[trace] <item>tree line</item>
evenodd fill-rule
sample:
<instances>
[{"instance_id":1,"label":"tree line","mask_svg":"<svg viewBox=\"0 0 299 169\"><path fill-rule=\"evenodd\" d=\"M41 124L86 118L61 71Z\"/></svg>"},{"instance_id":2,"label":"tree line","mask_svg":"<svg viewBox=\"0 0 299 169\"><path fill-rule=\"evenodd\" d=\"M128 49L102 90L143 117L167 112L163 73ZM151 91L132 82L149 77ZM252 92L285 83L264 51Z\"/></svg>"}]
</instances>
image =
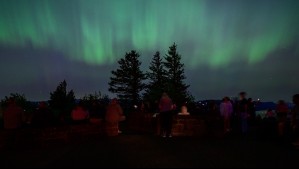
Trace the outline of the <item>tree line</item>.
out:
<instances>
[{"instance_id":1,"label":"tree line","mask_svg":"<svg viewBox=\"0 0 299 169\"><path fill-rule=\"evenodd\" d=\"M149 67L149 70L145 72L142 71L141 68L140 54L134 50L131 51L125 54L125 56L118 61L118 68L112 71L109 84L109 91L116 94L119 98L123 100L127 100L135 104L141 100L145 100L153 103L158 101L163 93L166 92L173 100L177 104L182 104L185 102L191 101L193 97L189 93L187 90L190 87L183 81L187 78L184 73L184 65L181 60L181 56L177 50L177 46L175 43L169 47L167 54L165 56L161 56L160 52L158 51L154 54Z\"/></svg>"},{"instance_id":2,"label":"tree line","mask_svg":"<svg viewBox=\"0 0 299 169\"><path fill-rule=\"evenodd\" d=\"M181 61L181 56L177 50L177 45L174 43L169 49L165 56L161 56L159 51L155 52L151 61L148 71L144 72L141 69L140 54L134 50L131 51L125 54L125 56L118 61L118 69L111 71L112 76L110 78L109 87L109 91L116 94L120 100L126 102L126 103L137 104L142 100L152 103L157 103L159 100L163 92L166 92L176 104L180 105L193 100L193 98L187 90L189 86L185 84L184 65ZM65 81L60 82L54 91L50 93L49 105L54 112L58 114L70 112L75 104L75 95L73 90L67 90L67 82ZM24 94L12 93L11 95L6 97L0 101L0 107L6 107L9 99L13 98L18 104L27 110L32 110L35 108L28 102ZM102 95L100 93L89 94L80 99L87 106L98 100L102 100L105 102L109 102L109 97L106 95Z\"/></svg>"}]
</instances>

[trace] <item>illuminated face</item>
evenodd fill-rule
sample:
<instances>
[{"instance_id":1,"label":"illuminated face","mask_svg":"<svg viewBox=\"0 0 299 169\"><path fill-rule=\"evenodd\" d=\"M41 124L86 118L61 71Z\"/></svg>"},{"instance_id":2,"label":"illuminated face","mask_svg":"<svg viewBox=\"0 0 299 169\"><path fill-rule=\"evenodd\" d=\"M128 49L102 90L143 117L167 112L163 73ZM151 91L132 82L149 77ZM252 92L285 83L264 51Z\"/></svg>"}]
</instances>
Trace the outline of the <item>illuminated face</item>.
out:
<instances>
[{"instance_id":1,"label":"illuminated face","mask_svg":"<svg viewBox=\"0 0 299 169\"><path fill-rule=\"evenodd\" d=\"M183 113L188 113L187 108L186 106L182 106L181 111Z\"/></svg>"}]
</instances>

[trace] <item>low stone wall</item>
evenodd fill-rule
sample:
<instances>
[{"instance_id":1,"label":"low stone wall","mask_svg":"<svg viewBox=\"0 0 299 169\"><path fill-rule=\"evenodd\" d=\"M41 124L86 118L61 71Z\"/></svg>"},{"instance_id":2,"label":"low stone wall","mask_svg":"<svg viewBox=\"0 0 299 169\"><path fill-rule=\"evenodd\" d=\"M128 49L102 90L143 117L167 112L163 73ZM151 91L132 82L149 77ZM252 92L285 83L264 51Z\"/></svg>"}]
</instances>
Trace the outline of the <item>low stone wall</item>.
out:
<instances>
[{"instance_id":1,"label":"low stone wall","mask_svg":"<svg viewBox=\"0 0 299 169\"><path fill-rule=\"evenodd\" d=\"M173 120L172 133L173 136L200 136L204 134L205 130L205 125L204 120L203 120L198 117L194 116L174 116Z\"/></svg>"},{"instance_id":2,"label":"low stone wall","mask_svg":"<svg viewBox=\"0 0 299 169\"><path fill-rule=\"evenodd\" d=\"M173 117L173 125L172 130L173 136L200 136L204 134L206 129L204 120L197 116L182 116L176 115L174 116ZM143 132L148 132L155 133L159 136L161 131L160 120L159 115L155 117L152 116L155 115L151 113L145 114L147 113L143 113L133 112L135 113L131 113L128 119L128 128L131 130Z\"/></svg>"}]
</instances>

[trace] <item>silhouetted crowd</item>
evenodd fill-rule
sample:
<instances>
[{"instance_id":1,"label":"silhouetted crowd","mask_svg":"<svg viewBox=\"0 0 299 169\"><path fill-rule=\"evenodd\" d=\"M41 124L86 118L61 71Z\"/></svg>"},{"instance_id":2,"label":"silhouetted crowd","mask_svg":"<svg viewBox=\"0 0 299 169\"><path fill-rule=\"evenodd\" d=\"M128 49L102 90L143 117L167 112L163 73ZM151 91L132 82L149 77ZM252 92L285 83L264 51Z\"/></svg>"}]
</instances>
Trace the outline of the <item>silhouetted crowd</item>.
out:
<instances>
[{"instance_id":1,"label":"silhouetted crowd","mask_svg":"<svg viewBox=\"0 0 299 169\"><path fill-rule=\"evenodd\" d=\"M294 95L292 99L294 105L290 108L283 100L279 100L274 110L269 109L263 114L256 114L256 104L251 98L247 99L246 96L246 92L239 92L239 100L232 100L228 97L224 97L219 105L214 101L209 101L206 113L202 115L207 125L207 132L211 134L217 130L222 127L223 135L232 134L238 134L247 135L253 133L262 137L274 139L275 138L287 139L295 141L294 145L298 146L299 126L299 94ZM171 131L172 127L172 121L173 115L190 115L185 104L183 105L178 113L177 107L172 101L166 93L164 93L161 98L159 104L159 115L161 119L161 126L162 132L160 133L162 137L172 137Z\"/></svg>"},{"instance_id":2,"label":"silhouetted crowd","mask_svg":"<svg viewBox=\"0 0 299 169\"><path fill-rule=\"evenodd\" d=\"M232 133L239 133L245 135L252 131L256 132L258 131L264 135L283 137L292 135L293 139L298 139L299 127L299 94L293 95L293 102L294 106L291 108L282 100L278 101L275 110L268 109L263 118L260 114L256 114L255 103L251 98L247 99L245 92L241 92L237 101L230 100L230 97L224 97L219 105L215 102L209 102L207 113L203 117L207 126L207 132L212 132L217 126L221 126L224 135ZM22 107L19 106L14 99L10 99L8 102L6 107L3 112L3 126L5 130L14 131L22 127L29 127L42 128L49 127L61 124L61 120L66 118L61 118L54 115L54 114L48 106L46 102L40 102L37 108L30 117L27 116ZM90 105L92 106L87 107L80 101L73 109L70 114L70 120L72 125L88 123L92 119L96 118L103 119L107 123L115 125L118 127L118 123L125 120L123 109L117 99L112 99L108 105L100 102L95 102ZM142 113L153 111L160 117L161 129L161 137L172 137L172 121L173 115L185 116L189 116L188 105L184 104L178 108L167 94L168 93L163 93L160 100L154 108L142 102L139 106L135 106L133 107ZM293 144L298 145L298 141ZM117 132L121 133L119 128Z\"/></svg>"}]
</instances>

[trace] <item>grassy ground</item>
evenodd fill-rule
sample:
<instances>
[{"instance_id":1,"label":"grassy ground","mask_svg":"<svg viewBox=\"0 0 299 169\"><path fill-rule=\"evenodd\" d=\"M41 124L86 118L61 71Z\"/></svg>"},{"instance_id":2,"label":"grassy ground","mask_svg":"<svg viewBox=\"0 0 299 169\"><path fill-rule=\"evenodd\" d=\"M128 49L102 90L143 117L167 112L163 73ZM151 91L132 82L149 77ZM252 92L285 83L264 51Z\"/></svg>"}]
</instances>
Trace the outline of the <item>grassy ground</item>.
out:
<instances>
[{"instance_id":1,"label":"grassy ground","mask_svg":"<svg viewBox=\"0 0 299 169\"><path fill-rule=\"evenodd\" d=\"M233 136L222 138L202 138L190 137L162 138L152 135L128 133L115 137L106 137L102 136L90 138L79 139L69 143L51 143L45 147L36 146L26 147L17 147L0 151L0 164L4 167L179 167L273 167L298 167L299 151L287 144L284 144L277 141L261 140L250 137Z\"/></svg>"}]
</instances>

